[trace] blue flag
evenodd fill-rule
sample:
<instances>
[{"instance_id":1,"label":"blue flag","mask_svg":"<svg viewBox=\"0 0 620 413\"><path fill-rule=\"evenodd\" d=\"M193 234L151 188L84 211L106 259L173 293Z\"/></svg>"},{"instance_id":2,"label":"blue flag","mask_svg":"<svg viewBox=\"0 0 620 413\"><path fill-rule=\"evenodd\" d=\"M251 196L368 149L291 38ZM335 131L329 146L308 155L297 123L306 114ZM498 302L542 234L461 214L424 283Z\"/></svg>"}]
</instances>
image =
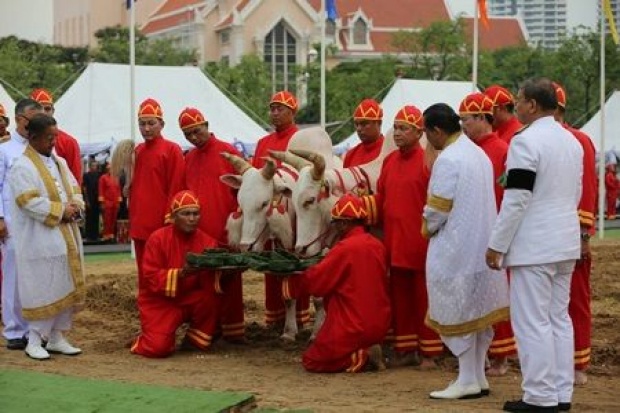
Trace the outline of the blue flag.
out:
<instances>
[{"instance_id":1,"label":"blue flag","mask_svg":"<svg viewBox=\"0 0 620 413\"><path fill-rule=\"evenodd\" d=\"M327 19L333 21L334 21L338 18L338 14L336 8L335 0L326 0L326 9Z\"/></svg>"},{"instance_id":2,"label":"blue flag","mask_svg":"<svg viewBox=\"0 0 620 413\"><path fill-rule=\"evenodd\" d=\"M126 8L129 9L130 9L133 3L137 2L137 0L126 0Z\"/></svg>"}]
</instances>

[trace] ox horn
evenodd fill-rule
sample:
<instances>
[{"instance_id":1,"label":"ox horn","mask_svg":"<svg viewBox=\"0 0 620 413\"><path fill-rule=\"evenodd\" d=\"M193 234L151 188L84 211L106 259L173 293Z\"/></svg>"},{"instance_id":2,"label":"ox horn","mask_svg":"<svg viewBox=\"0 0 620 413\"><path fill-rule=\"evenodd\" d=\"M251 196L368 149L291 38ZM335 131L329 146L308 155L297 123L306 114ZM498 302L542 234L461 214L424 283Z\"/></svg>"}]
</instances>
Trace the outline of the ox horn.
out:
<instances>
[{"instance_id":1,"label":"ox horn","mask_svg":"<svg viewBox=\"0 0 620 413\"><path fill-rule=\"evenodd\" d=\"M272 158L265 157L263 158L265 162L261 170L261 173L263 177L267 180L271 180L275 174L277 167L275 162Z\"/></svg>"},{"instance_id":2,"label":"ox horn","mask_svg":"<svg viewBox=\"0 0 620 413\"><path fill-rule=\"evenodd\" d=\"M298 171L304 167L310 165L310 163L304 159L289 152L279 151L270 150L269 152L272 157L281 161L289 165L290 165Z\"/></svg>"},{"instance_id":3,"label":"ox horn","mask_svg":"<svg viewBox=\"0 0 620 413\"><path fill-rule=\"evenodd\" d=\"M252 167L247 161L240 157L236 155L225 152L221 152L221 156L222 156L231 163L236 170L242 176L248 169Z\"/></svg>"},{"instance_id":4,"label":"ox horn","mask_svg":"<svg viewBox=\"0 0 620 413\"><path fill-rule=\"evenodd\" d=\"M325 160L323 156L314 152L305 150L290 150L291 153L312 162L313 166L311 173L314 180L321 180L324 174L326 166Z\"/></svg>"}]
</instances>

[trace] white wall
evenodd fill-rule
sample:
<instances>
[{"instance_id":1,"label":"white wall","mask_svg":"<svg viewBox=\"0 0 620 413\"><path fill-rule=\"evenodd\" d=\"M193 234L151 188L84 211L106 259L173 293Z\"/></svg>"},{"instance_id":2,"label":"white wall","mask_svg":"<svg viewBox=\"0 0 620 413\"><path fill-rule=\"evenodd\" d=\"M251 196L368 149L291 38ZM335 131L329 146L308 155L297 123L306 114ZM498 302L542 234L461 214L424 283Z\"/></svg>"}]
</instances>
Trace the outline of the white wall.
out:
<instances>
[{"instance_id":1,"label":"white wall","mask_svg":"<svg viewBox=\"0 0 620 413\"><path fill-rule=\"evenodd\" d=\"M32 41L49 43L53 43L53 1L49 0L0 0L0 37L14 35L20 38Z\"/></svg>"}]
</instances>

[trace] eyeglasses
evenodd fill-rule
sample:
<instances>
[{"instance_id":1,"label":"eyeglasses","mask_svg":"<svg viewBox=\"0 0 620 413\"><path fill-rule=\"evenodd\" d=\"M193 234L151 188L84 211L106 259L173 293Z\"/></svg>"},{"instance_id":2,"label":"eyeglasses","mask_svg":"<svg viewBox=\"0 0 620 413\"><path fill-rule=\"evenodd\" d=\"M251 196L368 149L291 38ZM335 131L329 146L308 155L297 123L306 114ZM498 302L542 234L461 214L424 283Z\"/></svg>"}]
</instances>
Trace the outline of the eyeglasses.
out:
<instances>
[{"instance_id":1,"label":"eyeglasses","mask_svg":"<svg viewBox=\"0 0 620 413\"><path fill-rule=\"evenodd\" d=\"M17 115L16 117L20 117L28 121L28 123L31 119L28 117L24 115L20 114L21 115Z\"/></svg>"}]
</instances>

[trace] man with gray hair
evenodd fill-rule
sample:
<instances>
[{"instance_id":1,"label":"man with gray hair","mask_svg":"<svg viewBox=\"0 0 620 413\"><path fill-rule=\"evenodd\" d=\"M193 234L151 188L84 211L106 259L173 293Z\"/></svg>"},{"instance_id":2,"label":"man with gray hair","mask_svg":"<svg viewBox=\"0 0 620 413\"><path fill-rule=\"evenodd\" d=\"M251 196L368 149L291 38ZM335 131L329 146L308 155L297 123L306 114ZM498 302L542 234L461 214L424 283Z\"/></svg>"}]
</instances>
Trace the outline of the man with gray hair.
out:
<instances>
[{"instance_id":1,"label":"man with gray hair","mask_svg":"<svg viewBox=\"0 0 620 413\"><path fill-rule=\"evenodd\" d=\"M28 144L27 135L28 137L27 126L31 118L38 113L43 113L42 105L31 99L22 99L15 105L15 118L16 128L11 133L10 139L0 145L0 241L2 245L2 321L4 326L3 335L7 341L7 348L13 350L22 350L26 347L27 341L28 324L22 316L21 307L17 290L17 272L15 260L14 242L11 236L10 209L14 199L11 195L6 179L8 172L16 159L23 154Z\"/></svg>"},{"instance_id":2,"label":"man with gray hair","mask_svg":"<svg viewBox=\"0 0 620 413\"><path fill-rule=\"evenodd\" d=\"M568 308L572 272L576 261L580 256L580 230L578 212L583 164L583 150L573 136L553 118L558 104L554 87L550 79L529 79L522 85L517 96L516 111L520 121L527 126L511 140L507 160L507 181L500 211L494 226L486 255L487 265L495 270L503 266L511 269L511 319L516 338L523 379L522 386L524 394L521 400L505 402L504 410L512 412L570 411L574 381L573 358L573 330Z\"/></svg>"}]
</instances>

